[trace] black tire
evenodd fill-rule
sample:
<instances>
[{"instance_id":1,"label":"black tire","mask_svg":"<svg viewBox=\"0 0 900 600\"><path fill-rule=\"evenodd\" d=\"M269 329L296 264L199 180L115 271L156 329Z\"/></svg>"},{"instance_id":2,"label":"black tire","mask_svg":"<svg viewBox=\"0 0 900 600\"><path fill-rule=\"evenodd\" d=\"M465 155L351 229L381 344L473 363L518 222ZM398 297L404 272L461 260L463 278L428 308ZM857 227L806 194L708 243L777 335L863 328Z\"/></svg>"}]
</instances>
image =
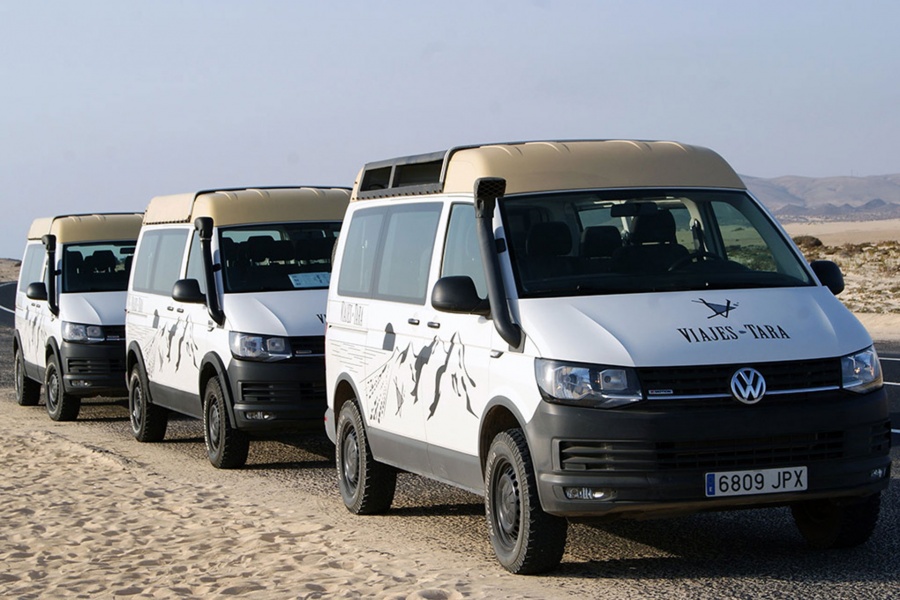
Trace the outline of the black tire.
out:
<instances>
[{"instance_id":1,"label":"black tire","mask_svg":"<svg viewBox=\"0 0 900 600\"><path fill-rule=\"evenodd\" d=\"M15 353L14 373L17 403L22 406L34 406L39 404L41 391L41 383L27 377L25 373L25 366L24 357L21 348L17 347Z\"/></svg>"},{"instance_id":2,"label":"black tire","mask_svg":"<svg viewBox=\"0 0 900 600\"><path fill-rule=\"evenodd\" d=\"M864 544L873 533L879 517L881 493L877 493L862 499L846 500L815 500L793 504L791 509L795 524L809 546L816 549L848 548Z\"/></svg>"},{"instance_id":3,"label":"black tire","mask_svg":"<svg viewBox=\"0 0 900 600\"><path fill-rule=\"evenodd\" d=\"M568 524L566 519L547 514L541 507L529 451L523 432L519 428L498 433L492 443L487 457L485 473L485 506L489 537L497 557L502 566L514 574L535 574L550 570L558 566L562 559L566 542Z\"/></svg>"},{"instance_id":4,"label":"black tire","mask_svg":"<svg viewBox=\"0 0 900 600\"><path fill-rule=\"evenodd\" d=\"M48 414L53 421L72 421L76 419L80 411L81 399L65 393L63 374L59 364L59 358L52 353L47 362L44 385L45 391L45 401Z\"/></svg>"},{"instance_id":5,"label":"black tire","mask_svg":"<svg viewBox=\"0 0 900 600\"><path fill-rule=\"evenodd\" d=\"M341 495L347 509L354 514L377 514L386 512L391 506L395 493L397 472L395 468L376 461L371 453L363 421L355 401L348 401L343 405L337 422L336 445L336 464Z\"/></svg>"},{"instance_id":6,"label":"black tire","mask_svg":"<svg viewBox=\"0 0 900 600\"><path fill-rule=\"evenodd\" d=\"M136 440L140 442L158 442L164 439L168 421L168 409L152 404L145 375L140 365L135 365L130 373L128 389L128 406L131 429Z\"/></svg>"},{"instance_id":7,"label":"black tire","mask_svg":"<svg viewBox=\"0 0 900 600\"><path fill-rule=\"evenodd\" d=\"M244 432L236 429L231 426L228 415L225 396L221 387L218 377L213 377L207 383L204 394L203 409L204 438L207 452L210 463L217 468L224 469L240 468L246 464L249 451L249 436Z\"/></svg>"}]
</instances>

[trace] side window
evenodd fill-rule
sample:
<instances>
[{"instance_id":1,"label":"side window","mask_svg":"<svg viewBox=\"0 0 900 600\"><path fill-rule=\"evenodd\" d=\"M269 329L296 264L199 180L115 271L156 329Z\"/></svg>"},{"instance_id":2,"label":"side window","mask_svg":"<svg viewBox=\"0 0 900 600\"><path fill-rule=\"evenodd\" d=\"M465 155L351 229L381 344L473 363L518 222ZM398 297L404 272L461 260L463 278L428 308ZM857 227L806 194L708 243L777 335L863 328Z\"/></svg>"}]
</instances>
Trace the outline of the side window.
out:
<instances>
[{"instance_id":1,"label":"side window","mask_svg":"<svg viewBox=\"0 0 900 600\"><path fill-rule=\"evenodd\" d=\"M199 282L201 291L206 294L206 280L202 257L199 233L195 230L192 236L186 273L186 278L191 279L195 279Z\"/></svg>"},{"instance_id":2,"label":"side window","mask_svg":"<svg viewBox=\"0 0 900 600\"><path fill-rule=\"evenodd\" d=\"M137 258L134 265L133 289L137 291L170 296L175 281L179 278L182 262L182 257L188 233L186 229L177 230L158 230L145 232L137 252Z\"/></svg>"},{"instance_id":3,"label":"side window","mask_svg":"<svg viewBox=\"0 0 900 600\"><path fill-rule=\"evenodd\" d=\"M376 255L386 209L369 209L355 213L346 236L339 278L338 294L349 296L367 297L371 295L371 285Z\"/></svg>"},{"instance_id":4,"label":"side window","mask_svg":"<svg viewBox=\"0 0 900 600\"><path fill-rule=\"evenodd\" d=\"M444 252L441 276L465 275L469 277L474 281L477 292L481 298L487 298L487 290L476 232L476 225L473 205L457 204L452 206Z\"/></svg>"},{"instance_id":5,"label":"side window","mask_svg":"<svg viewBox=\"0 0 900 600\"><path fill-rule=\"evenodd\" d=\"M26 291L29 284L42 281L44 259L46 255L44 246L39 243L37 244L28 244L22 264L20 273L18 291L23 293Z\"/></svg>"},{"instance_id":6,"label":"side window","mask_svg":"<svg viewBox=\"0 0 900 600\"><path fill-rule=\"evenodd\" d=\"M435 234L442 207L441 203L428 203L382 207L357 211L352 218L346 236L338 284L338 294L359 297L373 297L406 302L424 304L427 290L429 268L433 251Z\"/></svg>"},{"instance_id":7,"label":"side window","mask_svg":"<svg viewBox=\"0 0 900 600\"><path fill-rule=\"evenodd\" d=\"M375 289L376 297L420 304L424 304L427 292L428 277L437 226L442 208L441 204L432 203L420 205L403 205L395 207L390 212L384 242L384 247L379 264Z\"/></svg>"}]
</instances>

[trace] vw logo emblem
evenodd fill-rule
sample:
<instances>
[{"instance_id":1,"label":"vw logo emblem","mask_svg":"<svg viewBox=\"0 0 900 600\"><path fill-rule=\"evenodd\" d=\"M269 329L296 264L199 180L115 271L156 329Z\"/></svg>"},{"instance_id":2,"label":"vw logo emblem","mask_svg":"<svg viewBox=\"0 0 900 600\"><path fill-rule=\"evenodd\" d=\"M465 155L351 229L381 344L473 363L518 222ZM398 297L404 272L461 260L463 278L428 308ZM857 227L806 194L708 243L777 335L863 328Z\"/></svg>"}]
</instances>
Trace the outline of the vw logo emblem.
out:
<instances>
[{"instance_id":1,"label":"vw logo emblem","mask_svg":"<svg viewBox=\"0 0 900 600\"><path fill-rule=\"evenodd\" d=\"M766 385L764 377L757 370L748 367L740 369L734 373L731 379L731 391L734 397L741 402L750 405L759 402L766 393Z\"/></svg>"}]
</instances>

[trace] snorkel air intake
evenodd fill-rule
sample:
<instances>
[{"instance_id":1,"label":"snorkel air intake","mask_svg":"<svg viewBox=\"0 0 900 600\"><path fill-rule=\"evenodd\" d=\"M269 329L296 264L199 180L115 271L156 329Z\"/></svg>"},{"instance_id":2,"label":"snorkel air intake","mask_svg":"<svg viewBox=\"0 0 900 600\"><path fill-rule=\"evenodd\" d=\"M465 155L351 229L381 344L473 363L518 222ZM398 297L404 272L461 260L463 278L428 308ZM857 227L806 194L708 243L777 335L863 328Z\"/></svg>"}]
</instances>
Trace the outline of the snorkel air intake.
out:
<instances>
[{"instance_id":1,"label":"snorkel air intake","mask_svg":"<svg viewBox=\"0 0 900 600\"><path fill-rule=\"evenodd\" d=\"M497 199L503 197L505 192L506 182L503 178L486 177L477 179L474 186L476 229L480 251L485 273L492 319L499 334L511 347L518 348L522 340L522 331L518 324L513 322L499 265L497 243L493 230L493 218Z\"/></svg>"}]
</instances>

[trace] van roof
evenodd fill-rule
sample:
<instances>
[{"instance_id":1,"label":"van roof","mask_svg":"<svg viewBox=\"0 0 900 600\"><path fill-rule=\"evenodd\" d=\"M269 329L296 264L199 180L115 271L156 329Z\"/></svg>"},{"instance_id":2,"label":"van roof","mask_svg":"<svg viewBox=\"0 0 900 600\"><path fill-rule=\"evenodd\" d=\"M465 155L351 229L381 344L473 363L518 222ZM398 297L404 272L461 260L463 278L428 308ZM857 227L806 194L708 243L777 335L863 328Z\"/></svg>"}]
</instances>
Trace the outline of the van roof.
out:
<instances>
[{"instance_id":1,"label":"van roof","mask_svg":"<svg viewBox=\"0 0 900 600\"><path fill-rule=\"evenodd\" d=\"M62 215L54 217L38 218L33 221L28 233L28 240L40 240L44 234L56 235L57 243L70 243L98 241L137 240L142 221L142 213L98 213L96 214Z\"/></svg>"},{"instance_id":2,"label":"van roof","mask_svg":"<svg viewBox=\"0 0 900 600\"><path fill-rule=\"evenodd\" d=\"M557 190L650 187L704 187L746 189L744 182L721 156L709 149L670 141L608 140L575 140L571 141L535 141L455 147L443 152L409 156L366 164L357 177L351 200L442 193L472 193L476 179L483 177L501 177L507 180L506 194Z\"/></svg>"},{"instance_id":3,"label":"van roof","mask_svg":"<svg viewBox=\"0 0 900 600\"><path fill-rule=\"evenodd\" d=\"M350 188L304 187L258 187L256 188L222 189L155 197L150 202L144 215L144 224L189 223L201 216L212 217L216 226L272 222L331 220L342 220L349 202Z\"/></svg>"}]
</instances>

